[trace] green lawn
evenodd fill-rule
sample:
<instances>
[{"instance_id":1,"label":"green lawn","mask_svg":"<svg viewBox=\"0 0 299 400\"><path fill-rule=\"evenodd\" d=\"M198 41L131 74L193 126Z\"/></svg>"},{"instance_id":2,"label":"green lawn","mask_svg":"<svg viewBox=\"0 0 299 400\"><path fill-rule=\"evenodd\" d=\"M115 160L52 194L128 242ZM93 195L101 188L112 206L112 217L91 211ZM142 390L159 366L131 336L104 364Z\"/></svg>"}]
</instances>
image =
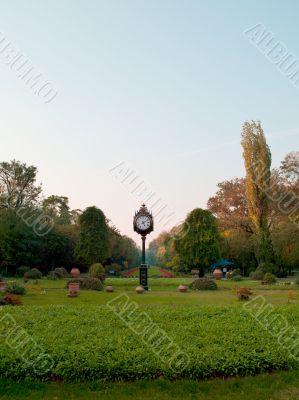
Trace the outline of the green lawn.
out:
<instances>
[{"instance_id":1,"label":"green lawn","mask_svg":"<svg viewBox=\"0 0 299 400\"><path fill-rule=\"evenodd\" d=\"M253 291L253 293L263 295L267 301L274 305L282 305L288 303L288 291L293 290L298 293L298 286L294 285L287 286L273 285L266 286L262 285L257 281L243 280L242 282L224 281L220 281L217 283L219 287L219 291L206 291L181 293L177 290L179 283L188 284L192 283L192 279L188 278L156 278L150 280L150 291L142 295L137 295L134 288L138 285L138 280L134 278L107 278L104 285L113 285L115 292L111 293L81 290L78 298L68 298L66 286L67 280L56 280L41 279L36 285L31 283L27 295L23 297L23 301L24 305L46 305L53 304L57 305L80 304L104 305L112 298L124 292L129 293L131 298L139 304L146 305L174 305L178 304L191 305L210 305L219 306L240 304L236 298L235 288L240 286L245 287L250 287ZM21 278L16 280L22 282Z\"/></svg>"},{"instance_id":2,"label":"green lawn","mask_svg":"<svg viewBox=\"0 0 299 400\"><path fill-rule=\"evenodd\" d=\"M110 317L106 303L122 293L127 293L131 299L140 305L140 311L146 311L182 348L186 348L192 359L192 377L208 376L210 366L215 369L215 376L222 364L224 369L221 375L234 375L233 367L239 363L240 371L254 371L256 355L260 364L256 371L290 368L283 350L277 349L275 340L269 335L264 338L264 332L242 309L243 303L237 300L234 288L242 286L250 287L255 295L261 295L293 324L299 328L298 308L296 300L293 305L288 303L288 290L294 290L299 297L298 285L283 286L279 285L264 286L255 281L245 280L241 282L225 281L218 282L218 291L208 291L180 293L177 288L180 283L191 284L191 278L150 278L150 291L142 295L137 295L134 290L139 280L132 278L108 278L104 285L112 284L115 289L114 293L81 290L77 298L67 298L66 280L41 280L36 284L30 281L26 296L22 296L23 307L0 307L0 312L9 312L24 329L53 356L57 363L57 376L61 368L72 383L15 382L3 378L19 368L19 362L13 351L7 350L6 345L0 343L0 400L13 399L136 399L170 399L193 398L209 400L239 399L246 400L299 400L299 371L277 372L271 375L263 374L253 377L193 381L187 380L191 375L186 376L181 380L169 382L165 377L151 381L139 380L129 383L109 383L97 382L76 383L82 373L83 379L94 381L100 374L98 369L90 379L84 377L91 377L92 369L101 364L104 371L109 371L110 365L103 357L108 353L108 359L112 357L112 368L127 368L129 374L140 365L140 376L152 376L146 370L146 364L156 379L157 375L157 361L154 355L149 355L145 362L138 363L142 358L144 347L118 317ZM199 368L197 373L196 358L206 366L207 370ZM30 370L25 368L22 373L24 377L30 375ZM72 368L78 368L78 374L72 378ZM73 361L70 354L76 357Z\"/></svg>"},{"instance_id":3,"label":"green lawn","mask_svg":"<svg viewBox=\"0 0 299 400\"><path fill-rule=\"evenodd\" d=\"M299 400L299 377L297 371L291 371L272 374L263 374L254 377L234 378L228 380L218 379L198 382L185 380L172 382L162 379L151 381L140 381L129 383L106 383L96 382L81 384L74 384L26 382L17 383L10 380L0 379L0 396L1 400L85 400L123 400L127 399L154 400L190 399L207 400Z\"/></svg>"}]
</instances>

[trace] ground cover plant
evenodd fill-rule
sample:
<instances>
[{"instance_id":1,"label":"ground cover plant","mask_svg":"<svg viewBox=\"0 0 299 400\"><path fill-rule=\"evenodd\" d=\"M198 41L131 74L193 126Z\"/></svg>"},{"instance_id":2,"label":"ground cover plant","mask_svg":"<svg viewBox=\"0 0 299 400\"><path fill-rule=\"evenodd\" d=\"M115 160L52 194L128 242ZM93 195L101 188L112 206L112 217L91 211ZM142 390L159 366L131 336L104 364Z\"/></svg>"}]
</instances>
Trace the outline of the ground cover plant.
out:
<instances>
[{"instance_id":1,"label":"ground cover plant","mask_svg":"<svg viewBox=\"0 0 299 400\"><path fill-rule=\"evenodd\" d=\"M182 370L174 371L168 363L163 361L152 352L150 346L147 348L141 338L132 331L121 319L105 306L83 305L51 306L37 307L6 307L6 311L14 318L18 326L22 327L54 360L54 367L42 379L49 378L67 381L106 380L110 381L119 380L153 379L163 376L170 379L182 378L197 379L220 375L227 376L253 374L263 371L296 368L298 363L277 344L277 340L251 317L247 311L237 305L229 307L197 306L184 307L179 305L154 307L140 305L140 312L144 312L190 357L190 362ZM3 340L0 345L0 375L15 379L34 378L40 379L32 367L23 362L17 352L10 348ZM276 308L275 313L284 316L294 327L299 328L299 311L297 305L289 305Z\"/></svg>"}]
</instances>

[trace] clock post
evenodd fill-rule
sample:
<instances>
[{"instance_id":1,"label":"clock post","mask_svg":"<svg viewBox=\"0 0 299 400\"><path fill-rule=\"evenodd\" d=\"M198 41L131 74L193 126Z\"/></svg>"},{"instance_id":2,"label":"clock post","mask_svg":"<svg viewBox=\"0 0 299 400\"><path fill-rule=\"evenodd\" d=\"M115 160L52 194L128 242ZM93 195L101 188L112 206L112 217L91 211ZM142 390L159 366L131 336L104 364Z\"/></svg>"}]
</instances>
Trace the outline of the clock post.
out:
<instances>
[{"instance_id":1,"label":"clock post","mask_svg":"<svg viewBox=\"0 0 299 400\"><path fill-rule=\"evenodd\" d=\"M142 243L142 260L141 264L139 268L139 284L144 287L147 292L148 288L148 266L145 259L145 247L146 235L152 232L154 228L152 212L151 214L143 203L140 210L135 213L133 224L134 231L135 231L141 235Z\"/></svg>"}]
</instances>

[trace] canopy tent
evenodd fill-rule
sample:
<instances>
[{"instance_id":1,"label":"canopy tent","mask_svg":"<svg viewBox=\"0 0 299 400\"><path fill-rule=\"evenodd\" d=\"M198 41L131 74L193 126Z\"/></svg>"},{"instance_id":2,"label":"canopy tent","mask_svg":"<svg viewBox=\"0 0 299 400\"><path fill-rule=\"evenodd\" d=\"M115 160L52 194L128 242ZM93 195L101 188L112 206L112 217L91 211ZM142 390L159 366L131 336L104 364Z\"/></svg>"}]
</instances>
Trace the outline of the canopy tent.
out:
<instances>
[{"instance_id":1,"label":"canopy tent","mask_svg":"<svg viewBox=\"0 0 299 400\"><path fill-rule=\"evenodd\" d=\"M219 260L213 264L211 266L212 269L221 268L229 266L234 265L234 263L224 259L221 259Z\"/></svg>"}]
</instances>

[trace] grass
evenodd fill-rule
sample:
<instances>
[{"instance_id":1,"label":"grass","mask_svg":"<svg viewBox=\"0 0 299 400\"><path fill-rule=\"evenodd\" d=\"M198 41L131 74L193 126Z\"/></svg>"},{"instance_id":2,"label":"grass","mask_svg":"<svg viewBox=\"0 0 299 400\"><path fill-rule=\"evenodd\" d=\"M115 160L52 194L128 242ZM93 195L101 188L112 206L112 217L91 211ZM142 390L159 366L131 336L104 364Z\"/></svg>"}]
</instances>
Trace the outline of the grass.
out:
<instances>
[{"instance_id":1,"label":"grass","mask_svg":"<svg viewBox=\"0 0 299 400\"><path fill-rule=\"evenodd\" d=\"M95 382L80 384L23 382L20 383L5 379L0 379L0 399L3 400L62 400L66 399L71 400L79 400L83 399L94 400L120 400L131 399L154 400L190 399L207 400L295 400L299 400L299 379L297 370L272 374L263 374L254 377L236 378L227 380L219 379L198 382L185 380L171 382L163 379L159 379L154 381L140 381L129 383L114 383L114 384Z\"/></svg>"},{"instance_id":2,"label":"grass","mask_svg":"<svg viewBox=\"0 0 299 400\"><path fill-rule=\"evenodd\" d=\"M152 381L138 381L130 383L103 383L97 382L75 383L45 383L24 381L19 383L0 377L0 400L17 399L76 399L155 399L159 400L188 398L210 400L222 400L226 399L237 400L299 400L299 374L297 370L272 374L263 374L253 377L226 379L217 379L199 382L184 380L170 382L164 379L159 379ZM78 298L67 298L66 280L59 280L55 281L43 279L36 284L30 283L26 295L22 296L23 306L17 309L28 309L32 306L48 307L50 305L76 306L93 305L103 306L110 300L124 291L130 295L130 299L135 301L142 306L157 307L165 305L170 306L185 306L242 307L242 303L237 300L235 290L237 286L252 288L254 295L263 295L267 302L275 306L288 306L288 291L293 289L299 297L299 287L295 285L286 286L274 285L265 286L256 281L244 280L240 282L228 281L217 282L219 287L218 291L179 293L177 289L179 284L190 284L192 280L188 278L153 278L149 280L151 291L142 295L137 295L134 290L139 280L135 278L107 278L104 285L113 285L115 292L111 293L81 290ZM21 278L15 280L22 282Z\"/></svg>"},{"instance_id":3,"label":"grass","mask_svg":"<svg viewBox=\"0 0 299 400\"><path fill-rule=\"evenodd\" d=\"M252 289L254 294L258 294L264 296L267 301L274 305L282 305L288 303L288 291L293 290L298 293L298 286L294 285L287 286L273 285L261 285L259 281L244 280L240 282L228 281L218 281L219 290L215 291L208 291L179 293L177 289L180 283L189 285L192 281L190 278L157 278L149 280L151 290L143 295L138 295L134 292L139 280L135 278L107 278L104 285L111 285L116 289L114 293L101 292L81 290L78 298L68 298L66 286L67 280L51 280L45 279L39 280L37 284L30 283L27 295L22 298L24 305L28 306L33 305L47 305L52 304L56 305L83 304L104 305L112 298L126 291L130 295L131 299L142 305L174 305L178 304L189 305L202 305L227 306L239 304L236 298L235 287L248 287ZM22 282L21 278L15 280Z\"/></svg>"}]
</instances>

